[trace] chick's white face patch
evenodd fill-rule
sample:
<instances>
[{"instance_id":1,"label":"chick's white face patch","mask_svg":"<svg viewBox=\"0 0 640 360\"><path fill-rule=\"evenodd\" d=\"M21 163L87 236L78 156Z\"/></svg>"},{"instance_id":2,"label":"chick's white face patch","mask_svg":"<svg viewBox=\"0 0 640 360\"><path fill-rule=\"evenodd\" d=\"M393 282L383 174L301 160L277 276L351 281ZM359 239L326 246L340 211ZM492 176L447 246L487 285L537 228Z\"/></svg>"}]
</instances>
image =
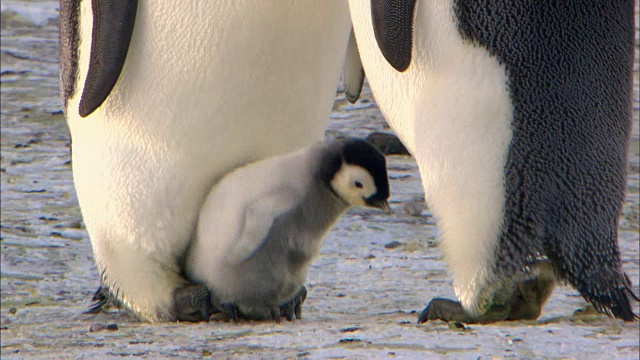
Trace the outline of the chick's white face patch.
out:
<instances>
[{"instance_id":1,"label":"chick's white face patch","mask_svg":"<svg viewBox=\"0 0 640 360\"><path fill-rule=\"evenodd\" d=\"M331 186L339 196L352 205L357 206L366 206L365 199L375 194L377 191L374 180L370 173L360 166L343 163L339 171L336 173L331 181Z\"/></svg>"}]
</instances>

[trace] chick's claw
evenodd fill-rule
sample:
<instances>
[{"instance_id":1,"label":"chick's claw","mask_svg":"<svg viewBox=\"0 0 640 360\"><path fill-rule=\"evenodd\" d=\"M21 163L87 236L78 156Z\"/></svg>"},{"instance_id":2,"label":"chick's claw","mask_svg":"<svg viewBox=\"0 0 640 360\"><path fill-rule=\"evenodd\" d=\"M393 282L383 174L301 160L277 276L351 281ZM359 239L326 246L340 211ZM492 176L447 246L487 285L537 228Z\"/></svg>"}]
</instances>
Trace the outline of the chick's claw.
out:
<instances>
[{"instance_id":1,"label":"chick's claw","mask_svg":"<svg viewBox=\"0 0 640 360\"><path fill-rule=\"evenodd\" d=\"M237 305L234 303L222 303L220 307L221 307L221 312L226 316L233 321L237 323L240 317L239 315L239 311Z\"/></svg>"},{"instance_id":2,"label":"chick's claw","mask_svg":"<svg viewBox=\"0 0 640 360\"><path fill-rule=\"evenodd\" d=\"M292 321L295 314L296 319L302 319L302 309L301 307L306 299L307 295L307 290L303 285L298 292L291 300L280 306L280 316L284 316L288 321Z\"/></svg>"}]
</instances>

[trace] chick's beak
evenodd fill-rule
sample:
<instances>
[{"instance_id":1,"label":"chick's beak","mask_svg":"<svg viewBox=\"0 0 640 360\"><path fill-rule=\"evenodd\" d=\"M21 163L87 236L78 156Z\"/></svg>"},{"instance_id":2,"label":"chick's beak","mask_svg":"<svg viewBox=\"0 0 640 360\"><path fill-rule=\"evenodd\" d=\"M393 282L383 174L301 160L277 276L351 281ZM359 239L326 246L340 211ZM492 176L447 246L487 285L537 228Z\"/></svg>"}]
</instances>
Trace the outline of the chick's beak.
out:
<instances>
[{"instance_id":1,"label":"chick's beak","mask_svg":"<svg viewBox=\"0 0 640 360\"><path fill-rule=\"evenodd\" d=\"M369 206L378 208L380 209L387 214L391 214L391 210L387 200L367 200L366 202Z\"/></svg>"}]
</instances>

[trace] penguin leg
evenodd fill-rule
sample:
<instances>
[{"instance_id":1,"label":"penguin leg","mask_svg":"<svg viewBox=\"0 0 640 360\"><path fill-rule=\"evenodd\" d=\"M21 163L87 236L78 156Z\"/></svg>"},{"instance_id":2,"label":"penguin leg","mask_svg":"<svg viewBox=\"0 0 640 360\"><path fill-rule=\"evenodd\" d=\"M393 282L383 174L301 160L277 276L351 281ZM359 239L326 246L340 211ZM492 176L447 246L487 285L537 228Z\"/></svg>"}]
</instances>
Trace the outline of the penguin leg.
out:
<instances>
[{"instance_id":1,"label":"penguin leg","mask_svg":"<svg viewBox=\"0 0 640 360\"><path fill-rule=\"evenodd\" d=\"M101 276L101 281L104 287L108 288L110 294L121 305L142 320L152 322L177 321L175 301L176 290L192 284L180 274L179 267L173 254L159 254L155 252L150 253L145 247L126 242L114 235L108 237L99 232L92 239L96 260Z\"/></svg>"},{"instance_id":2,"label":"penguin leg","mask_svg":"<svg viewBox=\"0 0 640 360\"><path fill-rule=\"evenodd\" d=\"M546 276L538 276L518 283L518 288L512 298L508 320L535 320L540 316L542 308L552 293L555 288L556 282L555 278L551 278Z\"/></svg>"},{"instance_id":3,"label":"penguin leg","mask_svg":"<svg viewBox=\"0 0 640 360\"><path fill-rule=\"evenodd\" d=\"M504 305L500 304L494 304L483 314L479 316L473 316L466 311L460 302L442 298L434 298L421 313L418 319L418 323L423 323L432 320L440 320L448 322L460 322L470 324L485 324L509 319L510 307L508 304Z\"/></svg>"},{"instance_id":4,"label":"penguin leg","mask_svg":"<svg viewBox=\"0 0 640 360\"><path fill-rule=\"evenodd\" d=\"M210 291L210 299L212 307L213 313L221 313L229 319L236 323L241 319L249 319L243 315L238 306L235 302L224 302L218 297L214 291Z\"/></svg>"},{"instance_id":5,"label":"penguin leg","mask_svg":"<svg viewBox=\"0 0 640 360\"><path fill-rule=\"evenodd\" d=\"M301 319L301 307L306 299L307 295L307 289L303 285L296 295L289 301L280 306L280 316L284 316L288 321L292 321L295 314L296 319Z\"/></svg>"},{"instance_id":6,"label":"penguin leg","mask_svg":"<svg viewBox=\"0 0 640 360\"><path fill-rule=\"evenodd\" d=\"M261 321L266 320L273 320L280 324L281 317L284 316L288 321L292 321L294 316L298 319L302 319L301 310L301 306L307 298L307 290L303 285L293 298L280 306L266 309L269 312L251 316L251 311L248 313L242 313L236 303L231 302L223 303L213 294L211 294L211 302L214 312L220 312L235 322L241 319Z\"/></svg>"},{"instance_id":7,"label":"penguin leg","mask_svg":"<svg viewBox=\"0 0 640 360\"><path fill-rule=\"evenodd\" d=\"M461 302L440 298L433 299L419 316L418 323L422 323L432 320L437 320L484 324L507 320L534 320L538 318L544 305L554 290L556 282L555 277L542 273L533 278L514 282L515 287L505 286L494 293L494 302L485 313L478 316L472 316L463 308ZM512 289L507 301L498 300L504 293L506 289Z\"/></svg>"},{"instance_id":8,"label":"penguin leg","mask_svg":"<svg viewBox=\"0 0 640 360\"><path fill-rule=\"evenodd\" d=\"M213 309L211 303L211 297L206 287L202 285L190 284L175 290L174 294L175 306L175 312L177 320L183 321L196 322L202 321L209 322L209 318L213 312Z\"/></svg>"},{"instance_id":9,"label":"penguin leg","mask_svg":"<svg viewBox=\"0 0 640 360\"><path fill-rule=\"evenodd\" d=\"M473 318L467 314L460 302L442 298L433 298L419 316L418 323L423 323L432 320L436 320L451 321L469 323L473 322Z\"/></svg>"},{"instance_id":10,"label":"penguin leg","mask_svg":"<svg viewBox=\"0 0 640 360\"><path fill-rule=\"evenodd\" d=\"M174 293L176 320L183 321L196 322L203 321L208 322L210 316L213 312L209 293L205 286L199 285L188 285L181 288L176 289ZM88 314L95 314L105 310L113 306L121 307L116 297L114 297L106 286L102 285L97 289L92 298L94 302L88 310L83 313Z\"/></svg>"},{"instance_id":11,"label":"penguin leg","mask_svg":"<svg viewBox=\"0 0 640 360\"><path fill-rule=\"evenodd\" d=\"M225 316L230 320L232 320L236 324L241 317L241 313L238 308L237 304L233 303L218 303L213 306L214 313L221 313Z\"/></svg>"}]
</instances>

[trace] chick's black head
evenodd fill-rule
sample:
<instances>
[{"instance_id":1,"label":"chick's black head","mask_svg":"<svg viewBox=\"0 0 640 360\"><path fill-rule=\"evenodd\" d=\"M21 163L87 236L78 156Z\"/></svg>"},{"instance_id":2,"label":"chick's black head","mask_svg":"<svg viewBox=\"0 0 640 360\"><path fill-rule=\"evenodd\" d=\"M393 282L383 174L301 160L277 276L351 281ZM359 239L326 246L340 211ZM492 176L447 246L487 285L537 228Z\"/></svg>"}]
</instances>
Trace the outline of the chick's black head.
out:
<instances>
[{"instance_id":1,"label":"chick's black head","mask_svg":"<svg viewBox=\"0 0 640 360\"><path fill-rule=\"evenodd\" d=\"M370 173L374 180L377 192L365 200L371 205L384 202L388 199L390 194L388 177L386 164L386 160L383 154L368 142L361 139L349 139L344 141L342 148L342 158L345 163L362 167Z\"/></svg>"}]
</instances>

